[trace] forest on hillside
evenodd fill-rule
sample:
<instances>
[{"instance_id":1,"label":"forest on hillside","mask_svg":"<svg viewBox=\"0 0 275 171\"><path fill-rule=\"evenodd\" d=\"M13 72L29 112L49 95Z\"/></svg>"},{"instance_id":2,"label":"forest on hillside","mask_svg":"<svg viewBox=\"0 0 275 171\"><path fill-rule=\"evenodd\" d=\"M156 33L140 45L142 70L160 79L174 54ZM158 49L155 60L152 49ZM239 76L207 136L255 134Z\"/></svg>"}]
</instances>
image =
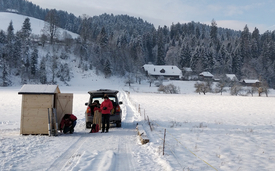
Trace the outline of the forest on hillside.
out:
<instances>
[{"instance_id":1,"label":"forest on hillside","mask_svg":"<svg viewBox=\"0 0 275 171\"><path fill-rule=\"evenodd\" d=\"M27 83L31 81L35 81L41 83L53 83L58 79L65 82L69 82L72 75L68 60L73 61L76 66L84 71L94 69L98 72L102 72L106 77L113 75L123 76L131 73L135 74L140 73L144 64L151 62L156 65L175 65L180 68L189 67L195 72L209 71L216 76L221 76L225 74L235 74L240 79L244 78L249 79L257 79L267 82L270 87L275 87L275 31L270 31L260 34L258 29L251 30L245 25L243 31L237 31L218 27L218 24L213 18L210 26L198 22L178 23L156 28L152 24L145 21L140 18L131 17L127 15L122 15L104 14L97 16L90 17L86 15L77 17L64 11L44 9L25 0L0 0L0 11L5 11L8 9L15 9L20 14L44 20L45 24L42 35L33 35L31 30L31 24L28 18L22 24L22 29L15 34L12 21L7 28L7 30L0 30L0 85L5 86L12 85L12 77L16 76L20 78L22 83ZM73 39L68 35L58 35L58 28L63 28L80 35L77 39ZM47 52L46 54L38 53L42 51Z\"/></svg>"}]
</instances>

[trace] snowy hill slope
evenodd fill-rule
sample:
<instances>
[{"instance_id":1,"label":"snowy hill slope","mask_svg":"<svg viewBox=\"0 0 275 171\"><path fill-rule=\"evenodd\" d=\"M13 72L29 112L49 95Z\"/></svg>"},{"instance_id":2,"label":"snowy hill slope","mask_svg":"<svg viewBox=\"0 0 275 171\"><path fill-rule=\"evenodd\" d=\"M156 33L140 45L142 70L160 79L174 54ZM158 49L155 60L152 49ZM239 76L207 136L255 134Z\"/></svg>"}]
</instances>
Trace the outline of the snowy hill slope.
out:
<instances>
[{"instance_id":1,"label":"snowy hill slope","mask_svg":"<svg viewBox=\"0 0 275 171\"><path fill-rule=\"evenodd\" d=\"M20 30L24 21L27 17L30 18L31 27L32 29L32 33L36 35L41 35L41 29L43 29L44 25L44 21L35 18L22 15L13 13L5 12L0 12L0 19L1 23L0 26L0 30L7 31L8 26L11 21L13 22L14 31L16 32ZM78 38L78 34L73 33L69 31L66 31L68 33L74 38ZM63 29L60 30L61 35L65 30Z\"/></svg>"}]
</instances>

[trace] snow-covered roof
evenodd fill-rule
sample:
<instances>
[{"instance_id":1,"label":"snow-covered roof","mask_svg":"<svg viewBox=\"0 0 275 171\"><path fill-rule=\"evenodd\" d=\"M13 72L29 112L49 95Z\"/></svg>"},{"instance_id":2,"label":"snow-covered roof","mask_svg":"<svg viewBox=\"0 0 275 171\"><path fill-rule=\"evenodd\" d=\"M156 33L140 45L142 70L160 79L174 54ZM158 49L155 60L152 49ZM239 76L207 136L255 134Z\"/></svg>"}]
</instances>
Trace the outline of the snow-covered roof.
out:
<instances>
[{"instance_id":1,"label":"snow-covered roof","mask_svg":"<svg viewBox=\"0 0 275 171\"><path fill-rule=\"evenodd\" d=\"M19 94L51 94L60 93L60 91L58 87L58 85L35 85L25 84L25 86L24 84L18 93Z\"/></svg>"},{"instance_id":2,"label":"snow-covered roof","mask_svg":"<svg viewBox=\"0 0 275 171\"><path fill-rule=\"evenodd\" d=\"M199 74L200 76L209 77L213 77L213 75L209 72L203 72Z\"/></svg>"},{"instance_id":3,"label":"snow-covered roof","mask_svg":"<svg viewBox=\"0 0 275 171\"><path fill-rule=\"evenodd\" d=\"M192 72L193 70L189 67L183 67L183 70L187 72Z\"/></svg>"},{"instance_id":4,"label":"snow-covered roof","mask_svg":"<svg viewBox=\"0 0 275 171\"><path fill-rule=\"evenodd\" d=\"M238 81L238 80L235 74L226 74L226 78L227 77L232 81Z\"/></svg>"},{"instance_id":5,"label":"snow-covered roof","mask_svg":"<svg viewBox=\"0 0 275 171\"><path fill-rule=\"evenodd\" d=\"M149 64L145 64L143 67L145 71L147 71L149 75L166 76L181 76L182 74L181 70L176 66L168 65L157 65Z\"/></svg>"},{"instance_id":6,"label":"snow-covered roof","mask_svg":"<svg viewBox=\"0 0 275 171\"><path fill-rule=\"evenodd\" d=\"M256 79L255 80L251 79L242 79L241 82L250 84L259 83L260 81Z\"/></svg>"}]
</instances>

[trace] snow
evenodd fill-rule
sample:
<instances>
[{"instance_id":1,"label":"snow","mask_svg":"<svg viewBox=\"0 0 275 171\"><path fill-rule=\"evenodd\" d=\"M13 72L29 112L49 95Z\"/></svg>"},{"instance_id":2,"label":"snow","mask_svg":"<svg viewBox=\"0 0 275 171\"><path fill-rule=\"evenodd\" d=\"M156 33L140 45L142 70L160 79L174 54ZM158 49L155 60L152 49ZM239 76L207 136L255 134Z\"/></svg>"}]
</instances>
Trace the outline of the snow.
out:
<instances>
[{"instance_id":1,"label":"snow","mask_svg":"<svg viewBox=\"0 0 275 171\"><path fill-rule=\"evenodd\" d=\"M19 90L18 94L29 94L33 93L46 94L51 94L58 93L59 91L58 85L35 85L25 84L25 86L24 84L20 90Z\"/></svg>"},{"instance_id":2,"label":"snow","mask_svg":"<svg viewBox=\"0 0 275 171\"><path fill-rule=\"evenodd\" d=\"M235 74L226 74L226 78L227 77L232 81L238 81L238 80Z\"/></svg>"},{"instance_id":3,"label":"snow","mask_svg":"<svg viewBox=\"0 0 275 171\"><path fill-rule=\"evenodd\" d=\"M259 83L260 81L256 79L257 80L249 79L242 79L241 82L253 84L254 83Z\"/></svg>"},{"instance_id":4,"label":"snow","mask_svg":"<svg viewBox=\"0 0 275 171\"><path fill-rule=\"evenodd\" d=\"M209 72L203 72L199 74L199 75L207 77L213 77L213 75Z\"/></svg>"},{"instance_id":5,"label":"snow","mask_svg":"<svg viewBox=\"0 0 275 171\"><path fill-rule=\"evenodd\" d=\"M73 79L70 87L61 85L59 86L61 93L74 93L73 112L78 118L74 134L61 134L56 137L37 135L30 135L26 136L20 135L21 97L18 92L22 86L0 88L0 146L1 150L0 157L0 170L78 170L82 171L89 170L187 170L223 170L227 171L236 170L272 170L275 166L275 150L273 146L275 142L274 126L275 120L274 111L275 91L271 90L269 97L245 96L232 96L227 93L200 95L194 92L194 81L168 81L163 84L173 84L180 87L182 94L161 94L157 92L157 87L152 87L145 81L140 84L134 84L130 87L124 85L122 78L112 77L107 79L92 73L87 74L77 73ZM85 104L89 97L88 91L101 88L119 89L119 101L124 101L121 107L123 114L121 128L112 127L109 133L97 133L89 134L89 130L85 128ZM135 128L137 123L143 127L150 142L144 145L141 144ZM163 154L163 145L164 129L166 129L165 149ZM153 131L151 131L148 122L143 120L149 118Z\"/></svg>"},{"instance_id":6,"label":"snow","mask_svg":"<svg viewBox=\"0 0 275 171\"><path fill-rule=\"evenodd\" d=\"M181 74L181 70L176 66L168 65L156 65L150 64L146 64L144 65L143 66L144 70L147 71L149 75L156 75L160 76L158 75L169 76L179 76L180 78ZM165 72L162 72L163 71Z\"/></svg>"},{"instance_id":7,"label":"snow","mask_svg":"<svg viewBox=\"0 0 275 171\"><path fill-rule=\"evenodd\" d=\"M22 29L22 27L24 20L28 17L30 20L31 25L32 33L36 35L41 35L42 33L41 31L44 27L44 21L31 17L26 16L19 14L12 13L6 12L0 12L0 19L1 23L0 26L0 30L7 31L7 29L11 21L12 21L15 33L20 30ZM78 36L78 34L73 33L69 31L63 30L65 29L60 29L60 35L64 35L62 33L66 31L66 32L72 36L72 38L77 38Z\"/></svg>"},{"instance_id":8,"label":"snow","mask_svg":"<svg viewBox=\"0 0 275 171\"><path fill-rule=\"evenodd\" d=\"M209 93L201 95L195 93L194 82L190 81L164 81L163 84L173 84L180 88L180 94L160 94L155 86L149 87L149 83L145 80L140 84L131 84L131 88L124 84L124 79L116 77L107 78L97 75L95 71L83 72L72 67L74 75L68 87L58 81L58 87L62 93L74 93L73 112L78 118L74 134L59 134L59 136L53 137L38 135L20 135L20 128L22 95L17 95L23 85L16 84L12 87L0 87L0 170L6 171L15 170L33 170L94 171L149 170L164 170L168 171L177 170L190 170L194 171L215 170L229 171L236 170L254 171L263 170L273 171L275 167L275 151L274 147L275 139L274 129L275 117L274 113L275 91L271 90L268 97L248 96L231 96L229 92L224 92L223 95ZM121 128L112 127L107 134L95 133L89 135L89 130L85 128L85 104L89 98L88 91L98 89L112 89L119 90L119 101L124 102L121 106L123 114ZM16 31L21 29L25 16L9 13L0 12L0 18L1 22L0 29L6 30L11 19L11 17ZM141 144L135 128L137 123L142 126L150 142L144 145ZM45 22L30 17L33 34L39 34ZM165 128L166 132L164 155L163 154L163 141ZM151 128L148 124L148 118L150 122Z\"/></svg>"}]
</instances>

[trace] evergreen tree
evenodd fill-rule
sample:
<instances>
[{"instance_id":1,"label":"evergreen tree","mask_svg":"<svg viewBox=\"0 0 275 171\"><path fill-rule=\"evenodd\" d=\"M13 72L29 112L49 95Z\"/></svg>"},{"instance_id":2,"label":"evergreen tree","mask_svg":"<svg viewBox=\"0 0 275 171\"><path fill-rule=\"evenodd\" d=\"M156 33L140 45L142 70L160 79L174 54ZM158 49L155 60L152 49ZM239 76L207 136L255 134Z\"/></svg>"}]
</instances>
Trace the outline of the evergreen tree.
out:
<instances>
[{"instance_id":1,"label":"evergreen tree","mask_svg":"<svg viewBox=\"0 0 275 171\"><path fill-rule=\"evenodd\" d=\"M37 71L38 57L38 50L39 49L35 48L31 55L31 61L30 65L31 69L31 75L34 76L36 75Z\"/></svg>"},{"instance_id":2,"label":"evergreen tree","mask_svg":"<svg viewBox=\"0 0 275 171\"><path fill-rule=\"evenodd\" d=\"M101 31L98 37L98 41L101 47L103 48L107 46L108 42L108 36L106 32L104 26L101 30Z\"/></svg>"},{"instance_id":3,"label":"evergreen tree","mask_svg":"<svg viewBox=\"0 0 275 171\"><path fill-rule=\"evenodd\" d=\"M248 61L249 61L251 57L251 53L250 44L251 36L249 32L249 30L247 26L247 24L244 28L244 29L241 34L240 41L240 48L242 49L240 49L242 60L245 62L243 63L248 63Z\"/></svg>"},{"instance_id":4,"label":"evergreen tree","mask_svg":"<svg viewBox=\"0 0 275 171\"><path fill-rule=\"evenodd\" d=\"M39 74L40 72L39 76L40 74L40 81L42 84L46 84L47 83L47 79L46 64L46 59L44 56L41 60L40 65L40 69Z\"/></svg>"},{"instance_id":5,"label":"evergreen tree","mask_svg":"<svg viewBox=\"0 0 275 171\"><path fill-rule=\"evenodd\" d=\"M6 45L7 49L6 47L7 57L8 65L11 66L13 66L15 61L17 60L14 57L15 49L14 51L15 36L14 31L13 22L11 21L8 27L7 32L7 47Z\"/></svg>"},{"instance_id":6,"label":"evergreen tree","mask_svg":"<svg viewBox=\"0 0 275 171\"><path fill-rule=\"evenodd\" d=\"M158 40L157 48L158 46L157 53L157 58L156 65L165 65L165 59L164 61L165 57L165 50L164 46L163 35L160 33Z\"/></svg>"},{"instance_id":7,"label":"evergreen tree","mask_svg":"<svg viewBox=\"0 0 275 171\"><path fill-rule=\"evenodd\" d=\"M107 59L104 66L104 71L103 69L105 77L106 78L110 76L111 76L112 73L111 68L110 61Z\"/></svg>"},{"instance_id":8,"label":"evergreen tree","mask_svg":"<svg viewBox=\"0 0 275 171\"><path fill-rule=\"evenodd\" d=\"M22 39L25 40L29 38L31 34L32 31L31 26L30 19L28 18L26 18L23 23L21 31L22 33Z\"/></svg>"},{"instance_id":9,"label":"evergreen tree","mask_svg":"<svg viewBox=\"0 0 275 171\"><path fill-rule=\"evenodd\" d=\"M217 33L218 35L217 30L218 30L216 21L213 19L212 20L211 25L210 36L211 40L215 45L217 42L218 38L217 37Z\"/></svg>"},{"instance_id":10,"label":"evergreen tree","mask_svg":"<svg viewBox=\"0 0 275 171\"><path fill-rule=\"evenodd\" d=\"M7 76L8 78L8 74L6 65L4 62L3 66L2 77L2 86L7 87L5 86L9 86L9 82Z\"/></svg>"},{"instance_id":11,"label":"evergreen tree","mask_svg":"<svg viewBox=\"0 0 275 171\"><path fill-rule=\"evenodd\" d=\"M16 71L19 72L20 72L20 63L22 62L21 59L21 55L22 45L20 37L19 37L17 34L15 38L14 49L14 60L16 61L13 61L14 65L13 67L18 70Z\"/></svg>"},{"instance_id":12,"label":"evergreen tree","mask_svg":"<svg viewBox=\"0 0 275 171\"><path fill-rule=\"evenodd\" d=\"M180 60L179 64L180 62L180 66L181 68L184 67L190 67L191 53L190 48L189 50L189 46L187 43L187 45L182 47L181 49L180 56Z\"/></svg>"}]
</instances>

